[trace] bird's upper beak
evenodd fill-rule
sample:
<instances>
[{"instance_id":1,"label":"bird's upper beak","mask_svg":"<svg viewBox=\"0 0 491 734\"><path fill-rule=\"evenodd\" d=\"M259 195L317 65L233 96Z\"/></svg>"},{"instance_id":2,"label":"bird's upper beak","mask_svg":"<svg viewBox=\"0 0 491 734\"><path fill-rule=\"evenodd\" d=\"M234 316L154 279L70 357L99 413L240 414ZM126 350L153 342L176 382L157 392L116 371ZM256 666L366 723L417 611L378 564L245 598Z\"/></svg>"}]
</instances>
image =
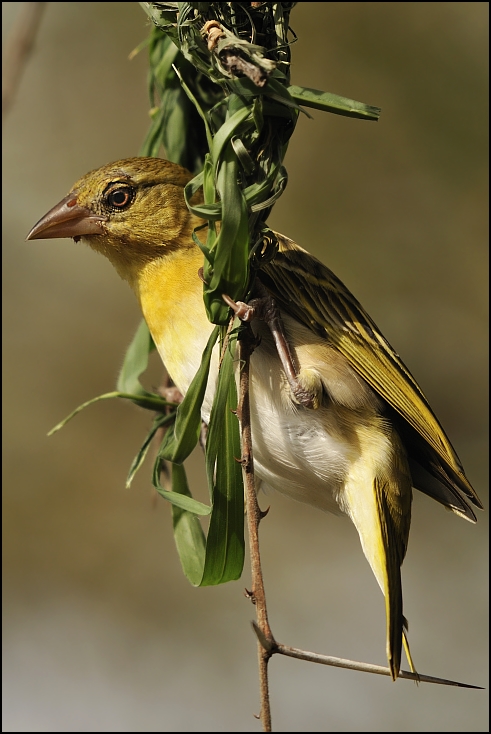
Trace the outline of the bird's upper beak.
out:
<instances>
[{"instance_id":1,"label":"bird's upper beak","mask_svg":"<svg viewBox=\"0 0 491 734\"><path fill-rule=\"evenodd\" d=\"M101 226L103 222L107 221L107 217L95 214L85 207L79 205L75 194L71 193L55 206L36 223L27 236L26 240L57 238L77 238L85 235L104 234Z\"/></svg>"}]
</instances>

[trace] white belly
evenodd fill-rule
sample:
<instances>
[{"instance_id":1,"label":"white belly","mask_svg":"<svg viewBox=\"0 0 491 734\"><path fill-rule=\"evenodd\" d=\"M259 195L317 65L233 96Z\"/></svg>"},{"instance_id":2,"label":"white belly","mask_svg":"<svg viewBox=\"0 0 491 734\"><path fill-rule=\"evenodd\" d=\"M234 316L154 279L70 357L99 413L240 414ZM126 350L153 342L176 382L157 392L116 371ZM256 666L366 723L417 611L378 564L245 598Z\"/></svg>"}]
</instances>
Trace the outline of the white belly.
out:
<instances>
[{"instance_id":1,"label":"white belly","mask_svg":"<svg viewBox=\"0 0 491 734\"><path fill-rule=\"evenodd\" d=\"M324 407L314 410L298 406L291 401L291 394L278 357L269 355L265 358L258 348L251 361L251 422L254 464L257 476L264 484L295 499L315 506L326 511L339 512L338 498L343 486L349 461L350 446L340 429L336 412L332 407Z\"/></svg>"},{"instance_id":2,"label":"white belly","mask_svg":"<svg viewBox=\"0 0 491 734\"><path fill-rule=\"evenodd\" d=\"M349 426L348 418L351 410L331 400L316 410L305 408L294 403L282 366L267 327L256 323L255 330L261 332L261 343L251 357L251 424L253 440L253 453L256 476L263 484L282 493L323 510L338 513L344 511L343 492L350 467L359 456L357 435ZM187 359L176 366L169 354L177 351L168 343L157 344L161 356L178 388L184 395L199 366L202 353L212 328L209 324L207 330L201 328L186 351ZM324 376L331 385L332 392L349 393L351 401L355 400L357 392L360 405L367 405L370 389L349 371L340 378L340 367L331 365ZM213 353L208 386L202 411L203 420L208 423L215 389L218 360L218 344ZM296 356L300 367L313 365L312 360L302 352L302 344L296 344ZM317 340L307 329L301 331L302 340ZM357 419L363 423L363 417L360 413ZM287 327L290 320L286 317Z\"/></svg>"}]
</instances>

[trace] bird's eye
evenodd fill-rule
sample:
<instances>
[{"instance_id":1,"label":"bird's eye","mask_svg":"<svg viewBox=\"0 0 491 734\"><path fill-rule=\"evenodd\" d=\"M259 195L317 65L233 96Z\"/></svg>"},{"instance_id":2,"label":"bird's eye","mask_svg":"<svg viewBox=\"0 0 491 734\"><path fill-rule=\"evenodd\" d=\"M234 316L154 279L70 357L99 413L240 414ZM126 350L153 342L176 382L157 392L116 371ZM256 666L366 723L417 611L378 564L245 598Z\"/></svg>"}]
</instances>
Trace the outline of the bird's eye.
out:
<instances>
[{"instance_id":1,"label":"bird's eye","mask_svg":"<svg viewBox=\"0 0 491 734\"><path fill-rule=\"evenodd\" d=\"M114 211L120 211L126 209L132 202L134 198L135 192L134 188L128 185L112 185L104 192L104 200L107 207Z\"/></svg>"}]
</instances>

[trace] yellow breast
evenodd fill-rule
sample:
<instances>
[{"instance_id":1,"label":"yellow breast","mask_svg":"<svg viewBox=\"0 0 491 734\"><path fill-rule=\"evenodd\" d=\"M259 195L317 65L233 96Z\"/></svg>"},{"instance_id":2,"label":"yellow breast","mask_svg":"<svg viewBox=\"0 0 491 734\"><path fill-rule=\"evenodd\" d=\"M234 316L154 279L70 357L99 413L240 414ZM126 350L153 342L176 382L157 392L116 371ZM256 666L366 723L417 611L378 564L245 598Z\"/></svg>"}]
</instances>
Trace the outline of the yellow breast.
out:
<instances>
[{"instance_id":1,"label":"yellow breast","mask_svg":"<svg viewBox=\"0 0 491 734\"><path fill-rule=\"evenodd\" d=\"M300 370L315 370L331 398L317 410L300 409L293 401L269 328L259 322L256 326L261 334L261 343L251 358L251 416L256 474L264 483L296 499L329 511L350 510L350 501L343 501L345 483L351 468L361 461L368 476L377 472L372 464L365 466L366 458L361 449L358 430L372 429L383 448L386 443L383 421L377 418L378 403L369 387L353 373L342 356L333 351L327 343L283 313L289 341ZM181 392L185 394L200 365L202 354L213 328L207 319L202 296L202 283L197 273L204 260L198 247L173 251L143 266L133 283L146 321L160 355L171 377ZM202 410L203 420L209 420L218 369L218 345L212 358L209 381ZM382 465L386 469L387 459L379 444L372 453L378 471Z\"/></svg>"},{"instance_id":2,"label":"yellow breast","mask_svg":"<svg viewBox=\"0 0 491 734\"><path fill-rule=\"evenodd\" d=\"M203 256L199 249L193 248L174 251L145 265L140 272L135 286L144 316L158 351L171 377L181 392L185 393L199 366L203 351L213 327L207 319L202 296L202 282L197 273L203 262Z\"/></svg>"}]
</instances>

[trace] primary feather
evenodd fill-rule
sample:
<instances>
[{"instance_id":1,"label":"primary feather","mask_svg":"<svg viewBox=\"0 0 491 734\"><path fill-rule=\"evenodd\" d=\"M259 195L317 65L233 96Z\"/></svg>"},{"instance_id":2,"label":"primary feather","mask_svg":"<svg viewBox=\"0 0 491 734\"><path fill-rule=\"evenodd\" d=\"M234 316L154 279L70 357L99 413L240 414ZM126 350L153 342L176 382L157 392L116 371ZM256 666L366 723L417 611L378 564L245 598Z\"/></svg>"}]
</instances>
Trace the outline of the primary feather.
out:
<instances>
[{"instance_id":1,"label":"primary feather","mask_svg":"<svg viewBox=\"0 0 491 734\"><path fill-rule=\"evenodd\" d=\"M410 461L413 466L415 486L460 515L475 522L476 517L468 501L482 509L479 499L465 476L461 463L443 429L433 413L423 393L407 368L364 309L338 278L325 266L286 237L279 236L279 252L273 263L266 265L260 277L280 305L296 319L327 339L346 359L357 372L397 413L393 418L404 435ZM301 298L295 298L291 294L301 294Z\"/></svg>"}]
</instances>

